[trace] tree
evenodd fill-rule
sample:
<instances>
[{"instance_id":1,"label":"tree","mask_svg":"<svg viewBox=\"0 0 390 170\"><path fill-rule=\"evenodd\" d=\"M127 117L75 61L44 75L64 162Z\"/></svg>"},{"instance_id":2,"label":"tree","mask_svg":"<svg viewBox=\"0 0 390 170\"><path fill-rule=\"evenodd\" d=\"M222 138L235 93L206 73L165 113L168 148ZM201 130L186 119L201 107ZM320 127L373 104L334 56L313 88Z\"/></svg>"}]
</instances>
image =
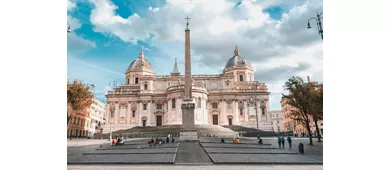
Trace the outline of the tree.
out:
<instances>
[{"instance_id":1,"label":"tree","mask_svg":"<svg viewBox=\"0 0 390 170\"><path fill-rule=\"evenodd\" d=\"M314 123L315 123L318 140L320 143L321 141L321 135L318 126L318 121L323 119L323 84L318 85L310 84L311 91L310 96L311 100L310 109L310 114L312 115Z\"/></svg>"},{"instance_id":2,"label":"tree","mask_svg":"<svg viewBox=\"0 0 390 170\"><path fill-rule=\"evenodd\" d=\"M73 119L75 115L84 115L84 116L88 114L88 109L92 103L94 85L92 84L86 84L81 81L77 80L72 81L74 82L67 82L67 123L69 126L69 122Z\"/></svg>"},{"instance_id":3,"label":"tree","mask_svg":"<svg viewBox=\"0 0 390 170\"><path fill-rule=\"evenodd\" d=\"M291 114L293 118L293 120L295 120L305 125L309 135L310 145L313 145L312 139L312 135L310 129L310 120L309 116L310 110L310 100L311 89L306 82L305 84L303 80L301 77L297 77L293 76L287 82L286 81L284 86L285 90L289 91L289 95L282 94L282 98L287 99L287 104L295 108L295 109L291 110Z\"/></svg>"}]
</instances>

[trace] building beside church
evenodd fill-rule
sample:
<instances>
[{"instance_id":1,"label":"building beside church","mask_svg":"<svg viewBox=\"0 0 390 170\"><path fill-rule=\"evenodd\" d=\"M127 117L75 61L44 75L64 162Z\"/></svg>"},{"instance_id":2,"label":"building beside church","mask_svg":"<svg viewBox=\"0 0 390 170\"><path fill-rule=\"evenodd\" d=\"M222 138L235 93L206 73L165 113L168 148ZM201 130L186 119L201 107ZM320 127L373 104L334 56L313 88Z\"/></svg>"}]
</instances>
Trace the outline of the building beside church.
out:
<instances>
[{"instance_id":1,"label":"building beside church","mask_svg":"<svg viewBox=\"0 0 390 170\"><path fill-rule=\"evenodd\" d=\"M93 101L91 105L89 110L90 110L88 118L86 119L88 128L88 136L90 137L97 133L101 133L103 131L101 131L105 122L106 107L104 103L95 98L93 98Z\"/></svg>"},{"instance_id":2,"label":"building beside church","mask_svg":"<svg viewBox=\"0 0 390 170\"><path fill-rule=\"evenodd\" d=\"M292 112L297 109L296 108L288 104L288 100L284 98L285 99L282 98L280 102L281 103L283 119L284 132L289 134L293 134L295 136L301 136L308 133L307 129L304 123L294 120L294 115L293 117ZM315 136L317 131L316 132L315 123L312 115L307 116L309 117L310 122L309 124L310 130L313 136ZM323 120L318 120L317 122L320 132L321 137L323 134ZM322 85L317 82L311 82L309 77L307 77L307 81L311 83L313 85L319 87Z\"/></svg>"},{"instance_id":3,"label":"building beside church","mask_svg":"<svg viewBox=\"0 0 390 170\"><path fill-rule=\"evenodd\" d=\"M237 47L233 51L232 56L227 56L227 61L224 69L221 74L213 75L191 75L192 81L191 95L195 103L194 120L195 125L237 125L254 128L258 126L260 130L272 131L272 127L269 115L269 93L266 84L254 80L254 70L252 65L240 53ZM182 114L181 105L183 101L184 95L185 76L178 71L177 61L174 62L172 74L168 75L157 75L149 61L145 57L142 49L137 57L128 67L124 75L125 84L116 86L113 91L108 91L106 95L107 99L106 112L106 124L102 133L141 126L182 125ZM188 23L187 24L185 43L190 42Z\"/></svg>"},{"instance_id":4,"label":"building beside church","mask_svg":"<svg viewBox=\"0 0 390 170\"><path fill-rule=\"evenodd\" d=\"M284 128L283 119L282 111L280 110L273 110L269 111L269 113L272 126L273 125L272 127L273 131L277 133L282 132L284 132Z\"/></svg>"}]
</instances>

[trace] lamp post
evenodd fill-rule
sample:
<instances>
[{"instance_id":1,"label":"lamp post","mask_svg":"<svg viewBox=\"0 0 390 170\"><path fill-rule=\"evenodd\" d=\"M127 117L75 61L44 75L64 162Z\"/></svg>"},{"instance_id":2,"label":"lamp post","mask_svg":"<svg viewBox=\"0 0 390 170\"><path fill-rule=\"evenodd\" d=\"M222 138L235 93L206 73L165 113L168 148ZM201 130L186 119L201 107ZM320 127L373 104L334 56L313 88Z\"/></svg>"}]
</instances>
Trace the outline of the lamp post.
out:
<instances>
[{"instance_id":1,"label":"lamp post","mask_svg":"<svg viewBox=\"0 0 390 170\"><path fill-rule=\"evenodd\" d=\"M70 33L71 33L71 29L69 23L67 23L67 32Z\"/></svg>"},{"instance_id":2,"label":"lamp post","mask_svg":"<svg viewBox=\"0 0 390 170\"><path fill-rule=\"evenodd\" d=\"M115 110L115 103L111 102L110 107L109 123L110 129L110 141L112 141L112 137L111 120L113 116L112 115ZM115 88L117 85L116 81L115 80L111 82L110 81L109 85L114 91L113 95L113 99L114 99L115 93Z\"/></svg>"},{"instance_id":3,"label":"lamp post","mask_svg":"<svg viewBox=\"0 0 390 170\"><path fill-rule=\"evenodd\" d=\"M323 34L322 21L323 17L322 16L323 12L320 13L320 15L317 11L317 16L315 17L310 18L308 21L308 27L306 28L310 29L311 28L310 21L311 20L313 19L316 20L317 28L318 28L318 32L322 39L323 39Z\"/></svg>"}]
</instances>

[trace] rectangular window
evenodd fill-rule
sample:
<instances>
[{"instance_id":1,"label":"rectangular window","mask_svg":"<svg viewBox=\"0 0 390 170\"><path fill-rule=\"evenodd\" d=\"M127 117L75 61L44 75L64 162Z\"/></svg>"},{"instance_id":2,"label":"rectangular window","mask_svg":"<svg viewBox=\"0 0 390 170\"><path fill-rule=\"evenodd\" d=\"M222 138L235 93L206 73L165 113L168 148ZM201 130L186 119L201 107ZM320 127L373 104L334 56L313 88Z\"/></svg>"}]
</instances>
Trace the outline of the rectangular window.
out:
<instances>
[{"instance_id":1,"label":"rectangular window","mask_svg":"<svg viewBox=\"0 0 390 170\"><path fill-rule=\"evenodd\" d=\"M277 124L279 124L279 121L277 121Z\"/></svg>"},{"instance_id":2,"label":"rectangular window","mask_svg":"<svg viewBox=\"0 0 390 170\"><path fill-rule=\"evenodd\" d=\"M132 117L135 117L135 110L133 110L132 113Z\"/></svg>"},{"instance_id":3,"label":"rectangular window","mask_svg":"<svg viewBox=\"0 0 390 170\"><path fill-rule=\"evenodd\" d=\"M147 90L147 84L144 85L144 90Z\"/></svg>"},{"instance_id":4,"label":"rectangular window","mask_svg":"<svg viewBox=\"0 0 390 170\"><path fill-rule=\"evenodd\" d=\"M212 103L212 107L213 109L217 109L218 107L217 103Z\"/></svg>"},{"instance_id":5,"label":"rectangular window","mask_svg":"<svg viewBox=\"0 0 390 170\"><path fill-rule=\"evenodd\" d=\"M147 110L147 104L143 104L143 110Z\"/></svg>"},{"instance_id":6,"label":"rectangular window","mask_svg":"<svg viewBox=\"0 0 390 170\"><path fill-rule=\"evenodd\" d=\"M135 84L138 84L138 77L136 77L135 80Z\"/></svg>"},{"instance_id":7,"label":"rectangular window","mask_svg":"<svg viewBox=\"0 0 390 170\"><path fill-rule=\"evenodd\" d=\"M273 121L271 121L271 125L273 125Z\"/></svg>"},{"instance_id":8,"label":"rectangular window","mask_svg":"<svg viewBox=\"0 0 390 170\"><path fill-rule=\"evenodd\" d=\"M244 81L244 76L242 75L238 76L240 77L240 82Z\"/></svg>"},{"instance_id":9,"label":"rectangular window","mask_svg":"<svg viewBox=\"0 0 390 170\"><path fill-rule=\"evenodd\" d=\"M162 109L162 104L157 104L156 108L157 106L157 109Z\"/></svg>"},{"instance_id":10,"label":"rectangular window","mask_svg":"<svg viewBox=\"0 0 390 170\"><path fill-rule=\"evenodd\" d=\"M174 99L172 99L172 107L171 105L172 109L174 109L176 104L176 100Z\"/></svg>"},{"instance_id":11,"label":"rectangular window","mask_svg":"<svg viewBox=\"0 0 390 170\"><path fill-rule=\"evenodd\" d=\"M243 110L244 109L240 108L240 115L243 115Z\"/></svg>"}]
</instances>

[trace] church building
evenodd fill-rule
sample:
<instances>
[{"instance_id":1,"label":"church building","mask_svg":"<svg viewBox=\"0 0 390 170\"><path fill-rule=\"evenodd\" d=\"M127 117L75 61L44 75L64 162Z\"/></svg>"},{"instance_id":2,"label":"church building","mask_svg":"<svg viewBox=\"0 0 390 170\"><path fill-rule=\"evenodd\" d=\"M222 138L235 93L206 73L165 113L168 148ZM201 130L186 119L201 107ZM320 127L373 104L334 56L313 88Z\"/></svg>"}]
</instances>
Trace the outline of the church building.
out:
<instances>
[{"instance_id":1,"label":"church building","mask_svg":"<svg viewBox=\"0 0 390 170\"><path fill-rule=\"evenodd\" d=\"M195 104L194 117L193 115L195 125L237 125L247 127L256 128L267 131L272 131L272 126L269 114L269 93L266 84L254 80L254 70L252 65L240 54L239 50L236 46L232 54L228 60L222 73L217 75L191 75L192 81L191 95ZM185 76L178 71L177 61L175 61L171 75L157 75L149 62L145 57L142 49L137 57L128 67L125 73L125 84L115 87L113 91L108 91L106 95L107 99L106 114L106 125L103 132L115 131L123 129L128 129L137 126L145 126L182 125L182 112L181 105L184 98ZM189 48L190 39L189 34L188 21L185 37L186 48Z\"/></svg>"}]
</instances>

